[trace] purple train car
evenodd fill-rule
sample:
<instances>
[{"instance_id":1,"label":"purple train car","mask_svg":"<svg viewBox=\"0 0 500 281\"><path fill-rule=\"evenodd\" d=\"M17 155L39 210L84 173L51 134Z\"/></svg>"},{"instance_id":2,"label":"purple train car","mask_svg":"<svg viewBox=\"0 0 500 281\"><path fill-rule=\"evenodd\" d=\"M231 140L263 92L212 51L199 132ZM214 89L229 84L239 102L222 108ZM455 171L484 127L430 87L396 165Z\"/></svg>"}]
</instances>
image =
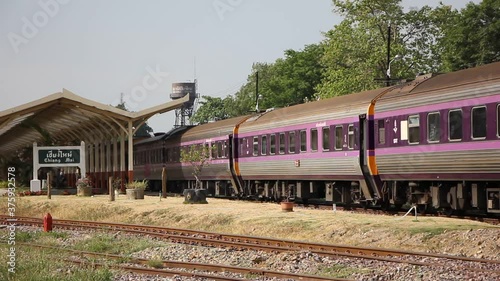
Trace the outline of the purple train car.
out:
<instances>
[{"instance_id":1,"label":"purple train car","mask_svg":"<svg viewBox=\"0 0 500 281\"><path fill-rule=\"evenodd\" d=\"M499 112L500 96L500 62L447 74L420 77L408 84L397 86L376 101L373 120L375 137L373 141L376 163L376 169L387 193L390 200L402 199L418 205L421 209L434 208L450 210L486 210L493 213L500 213L498 198L500 197L500 140L499 136L500 120Z\"/></svg>"},{"instance_id":2,"label":"purple train car","mask_svg":"<svg viewBox=\"0 0 500 281\"><path fill-rule=\"evenodd\" d=\"M239 117L180 130L158 139L145 141L136 145L136 154L153 149L162 155L161 165L167 167L168 179L181 189L192 185L194 178L188 163L180 163L179 150L196 146L212 146L209 164L200 175L203 185L215 196L248 196L279 200L287 196L303 201L316 200L331 203L389 206L415 205L422 211L431 209L452 212L500 213L500 62L474 68L441 75L422 75L412 81L394 86L268 111L250 116ZM157 171L155 166L138 165L133 169ZM150 172L149 178L159 179ZM135 173L147 178L146 173Z\"/></svg>"},{"instance_id":3,"label":"purple train car","mask_svg":"<svg viewBox=\"0 0 500 281\"><path fill-rule=\"evenodd\" d=\"M197 175L203 186L211 195L224 196L229 196L235 192L228 185L233 180L231 170L230 160L232 156L231 146L233 131L236 126L248 117L244 116L196 126L177 128L163 135L139 142L134 147L135 158L134 175L136 179L149 179L151 189L159 190L161 186L161 175L163 167L167 168L168 192L180 192L187 188L195 188L196 179L193 173L193 167L191 163L181 161L181 150L198 149L202 146L207 147L208 156L205 164Z\"/></svg>"}]
</instances>

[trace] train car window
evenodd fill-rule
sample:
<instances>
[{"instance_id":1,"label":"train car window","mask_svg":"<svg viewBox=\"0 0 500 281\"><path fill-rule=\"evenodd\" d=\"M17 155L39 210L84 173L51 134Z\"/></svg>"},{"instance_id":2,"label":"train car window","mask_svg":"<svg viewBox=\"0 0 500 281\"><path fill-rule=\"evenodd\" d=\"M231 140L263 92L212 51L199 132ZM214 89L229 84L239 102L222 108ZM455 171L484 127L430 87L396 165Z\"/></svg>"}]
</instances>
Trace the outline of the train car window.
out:
<instances>
[{"instance_id":1,"label":"train car window","mask_svg":"<svg viewBox=\"0 0 500 281\"><path fill-rule=\"evenodd\" d=\"M177 146L174 150L174 161L179 162L180 162L180 148L178 147Z\"/></svg>"},{"instance_id":2,"label":"train car window","mask_svg":"<svg viewBox=\"0 0 500 281\"><path fill-rule=\"evenodd\" d=\"M472 118L471 122L472 128L472 138L475 139L482 139L486 138L486 132L487 128L486 123L486 107L484 106L479 106L481 107L476 107L472 108Z\"/></svg>"},{"instance_id":3,"label":"train car window","mask_svg":"<svg viewBox=\"0 0 500 281\"><path fill-rule=\"evenodd\" d=\"M223 158L223 148L222 143L223 142L219 141L217 143L217 158Z\"/></svg>"},{"instance_id":4,"label":"train car window","mask_svg":"<svg viewBox=\"0 0 500 281\"><path fill-rule=\"evenodd\" d=\"M240 149L240 156L242 156L246 154L247 154L247 149L246 151L247 144L246 146L247 140L248 139L244 138L242 140L241 138Z\"/></svg>"},{"instance_id":5,"label":"train car window","mask_svg":"<svg viewBox=\"0 0 500 281\"><path fill-rule=\"evenodd\" d=\"M229 154L229 147L227 141L223 141L223 156L224 158L228 158Z\"/></svg>"},{"instance_id":6,"label":"train car window","mask_svg":"<svg viewBox=\"0 0 500 281\"><path fill-rule=\"evenodd\" d=\"M314 152L318 150L318 143L319 139L318 138L318 132L317 128L312 128L310 132L311 136L311 142L310 146L311 150L312 151Z\"/></svg>"},{"instance_id":7,"label":"train car window","mask_svg":"<svg viewBox=\"0 0 500 281\"><path fill-rule=\"evenodd\" d=\"M217 147L216 143L212 143L211 156L212 159L216 159L217 157Z\"/></svg>"},{"instance_id":8,"label":"train car window","mask_svg":"<svg viewBox=\"0 0 500 281\"><path fill-rule=\"evenodd\" d=\"M499 105L498 103L496 112L497 114L497 119L496 117L497 123L497 137L500 137L500 103Z\"/></svg>"},{"instance_id":9,"label":"train car window","mask_svg":"<svg viewBox=\"0 0 500 281\"><path fill-rule=\"evenodd\" d=\"M355 138L354 129L354 125L352 124L351 123L348 127L348 148L350 149L354 149Z\"/></svg>"},{"instance_id":10,"label":"train car window","mask_svg":"<svg viewBox=\"0 0 500 281\"><path fill-rule=\"evenodd\" d=\"M411 144L418 144L420 139L420 128L419 115L413 115L408 117L408 142Z\"/></svg>"},{"instance_id":11,"label":"train car window","mask_svg":"<svg viewBox=\"0 0 500 281\"><path fill-rule=\"evenodd\" d=\"M341 150L342 148L343 131L343 127L341 126L336 126L335 129L335 149L337 150Z\"/></svg>"},{"instance_id":12,"label":"train car window","mask_svg":"<svg viewBox=\"0 0 500 281\"><path fill-rule=\"evenodd\" d=\"M288 149L289 153L295 153L295 131L290 131L289 134L289 145Z\"/></svg>"},{"instance_id":13,"label":"train car window","mask_svg":"<svg viewBox=\"0 0 500 281\"><path fill-rule=\"evenodd\" d=\"M307 150L307 139L306 132L305 130L301 130L300 133L300 152L306 152Z\"/></svg>"},{"instance_id":14,"label":"train car window","mask_svg":"<svg viewBox=\"0 0 500 281\"><path fill-rule=\"evenodd\" d=\"M448 126L449 140L452 141L458 141L462 139L462 110L460 109L449 110L449 122Z\"/></svg>"},{"instance_id":15,"label":"train car window","mask_svg":"<svg viewBox=\"0 0 500 281\"><path fill-rule=\"evenodd\" d=\"M275 134L271 134L270 137L270 154L273 155L276 153L276 136Z\"/></svg>"},{"instance_id":16,"label":"train car window","mask_svg":"<svg viewBox=\"0 0 500 281\"><path fill-rule=\"evenodd\" d=\"M206 143L202 143L198 145L198 149L200 150L200 154L205 158L209 158L208 149L208 144Z\"/></svg>"},{"instance_id":17,"label":"train car window","mask_svg":"<svg viewBox=\"0 0 500 281\"><path fill-rule=\"evenodd\" d=\"M385 144L385 121L384 119L380 119L379 121L378 119L378 143L381 144Z\"/></svg>"},{"instance_id":18,"label":"train car window","mask_svg":"<svg viewBox=\"0 0 500 281\"><path fill-rule=\"evenodd\" d=\"M285 135L284 133L280 133L279 136L279 152L280 154L284 154L285 152Z\"/></svg>"},{"instance_id":19,"label":"train car window","mask_svg":"<svg viewBox=\"0 0 500 281\"><path fill-rule=\"evenodd\" d=\"M209 143L204 143L203 146L203 153L206 159L207 157L207 160L210 156L210 152Z\"/></svg>"},{"instance_id":20,"label":"train car window","mask_svg":"<svg viewBox=\"0 0 500 281\"><path fill-rule=\"evenodd\" d=\"M262 137L261 144L261 155L267 155L267 135L263 135Z\"/></svg>"},{"instance_id":21,"label":"train car window","mask_svg":"<svg viewBox=\"0 0 500 281\"><path fill-rule=\"evenodd\" d=\"M323 151L329 151L330 149L330 128L328 127L323 127L322 130L323 147Z\"/></svg>"},{"instance_id":22,"label":"train car window","mask_svg":"<svg viewBox=\"0 0 500 281\"><path fill-rule=\"evenodd\" d=\"M440 113L438 112L432 112L434 113L429 113L427 117L427 138L428 142L439 142L441 133L440 130Z\"/></svg>"},{"instance_id":23,"label":"train car window","mask_svg":"<svg viewBox=\"0 0 500 281\"><path fill-rule=\"evenodd\" d=\"M256 136L254 137L253 138L253 155L256 156L258 155L258 146L259 142L258 141L258 137Z\"/></svg>"}]
</instances>

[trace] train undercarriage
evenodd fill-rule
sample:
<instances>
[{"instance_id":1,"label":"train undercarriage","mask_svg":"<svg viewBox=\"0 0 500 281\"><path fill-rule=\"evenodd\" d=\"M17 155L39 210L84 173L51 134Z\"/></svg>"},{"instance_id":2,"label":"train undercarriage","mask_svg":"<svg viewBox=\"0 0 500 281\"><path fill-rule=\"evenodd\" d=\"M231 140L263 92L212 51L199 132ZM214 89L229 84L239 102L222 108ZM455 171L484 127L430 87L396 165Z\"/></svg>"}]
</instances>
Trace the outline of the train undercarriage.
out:
<instances>
[{"instance_id":1,"label":"train undercarriage","mask_svg":"<svg viewBox=\"0 0 500 281\"><path fill-rule=\"evenodd\" d=\"M234 184L230 181L202 181L203 188L207 190L208 196L224 198L236 198L254 200L279 202L287 198L299 203L330 204L335 204L346 207L355 207L378 208L395 210L406 209L415 206L419 212L423 213L466 214L496 214L500 217L500 184L496 182L469 182L465 181L457 182L434 182L422 181L418 182L398 181L383 182L380 198L373 196L363 182L355 181L285 181L279 180L245 181L241 190L233 188ZM181 194L184 189L195 188L196 181L169 181L168 186L168 192ZM161 190L161 182L152 180L149 187L153 190Z\"/></svg>"}]
</instances>

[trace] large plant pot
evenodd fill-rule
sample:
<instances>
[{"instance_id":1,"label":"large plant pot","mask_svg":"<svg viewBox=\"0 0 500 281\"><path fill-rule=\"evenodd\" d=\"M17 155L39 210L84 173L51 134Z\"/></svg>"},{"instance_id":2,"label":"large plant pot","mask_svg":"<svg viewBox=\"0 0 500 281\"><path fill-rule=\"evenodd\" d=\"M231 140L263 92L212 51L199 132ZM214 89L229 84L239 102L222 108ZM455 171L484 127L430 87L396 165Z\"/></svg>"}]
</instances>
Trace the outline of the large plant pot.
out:
<instances>
[{"instance_id":1,"label":"large plant pot","mask_svg":"<svg viewBox=\"0 0 500 281\"><path fill-rule=\"evenodd\" d=\"M208 204L207 200L206 199L207 190L205 189L185 189L183 193L183 194L185 198L184 204Z\"/></svg>"},{"instance_id":2,"label":"large plant pot","mask_svg":"<svg viewBox=\"0 0 500 281\"><path fill-rule=\"evenodd\" d=\"M281 210L284 212L292 212L293 210L294 202L282 202L280 203L281 207Z\"/></svg>"},{"instance_id":3,"label":"large plant pot","mask_svg":"<svg viewBox=\"0 0 500 281\"><path fill-rule=\"evenodd\" d=\"M126 189L126 193L127 199L134 200L136 199L136 189Z\"/></svg>"},{"instance_id":4,"label":"large plant pot","mask_svg":"<svg viewBox=\"0 0 500 281\"><path fill-rule=\"evenodd\" d=\"M136 193L135 199L144 199L144 189L135 189Z\"/></svg>"},{"instance_id":5,"label":"large plant pot","mask_svg":"<svg viewBox=\"0 0 500 281\"><path fill-rule=\"evenodd\" d=\"M92 196L92 187L90 186L86 186L88 187L77 187L77 196Z\"/></svg>"}]
</instances>

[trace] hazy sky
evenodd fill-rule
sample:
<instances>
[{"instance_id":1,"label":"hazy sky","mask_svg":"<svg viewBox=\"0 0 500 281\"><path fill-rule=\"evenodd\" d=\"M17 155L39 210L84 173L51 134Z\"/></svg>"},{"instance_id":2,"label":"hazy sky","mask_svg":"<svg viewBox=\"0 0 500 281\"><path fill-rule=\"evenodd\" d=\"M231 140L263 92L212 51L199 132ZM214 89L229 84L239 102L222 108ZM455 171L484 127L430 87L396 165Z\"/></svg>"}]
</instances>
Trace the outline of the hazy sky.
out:
<instances>
[{"instance_id":1,"label":"hazy sky","mask_svg":"<svg viewBox=\"0 0 500 281\"><path fill-rule=\"evenodd\" d=\"M106 104L117 105L123 92L130 109L136 111L169 101L172 82L193 81L196 72L199 94L222 97L235 93L246 80L253 62L272 62L283 55L285 49L301 49L304 45L318 42L323 39L322 33L331 28L342 19L332 12L331 0L183 0L146 0L142 1L106 0L0 0L0 111L58 92L65 88L80 96ZM150 118L149 124L155 131L168 131L174 123L174 113L167 113ZM406 1L402 2L405 8L439 4L439 0ZM441 0L446 4L462 9L468 1L463 0Z\"/></svg>"}]
</instances>

